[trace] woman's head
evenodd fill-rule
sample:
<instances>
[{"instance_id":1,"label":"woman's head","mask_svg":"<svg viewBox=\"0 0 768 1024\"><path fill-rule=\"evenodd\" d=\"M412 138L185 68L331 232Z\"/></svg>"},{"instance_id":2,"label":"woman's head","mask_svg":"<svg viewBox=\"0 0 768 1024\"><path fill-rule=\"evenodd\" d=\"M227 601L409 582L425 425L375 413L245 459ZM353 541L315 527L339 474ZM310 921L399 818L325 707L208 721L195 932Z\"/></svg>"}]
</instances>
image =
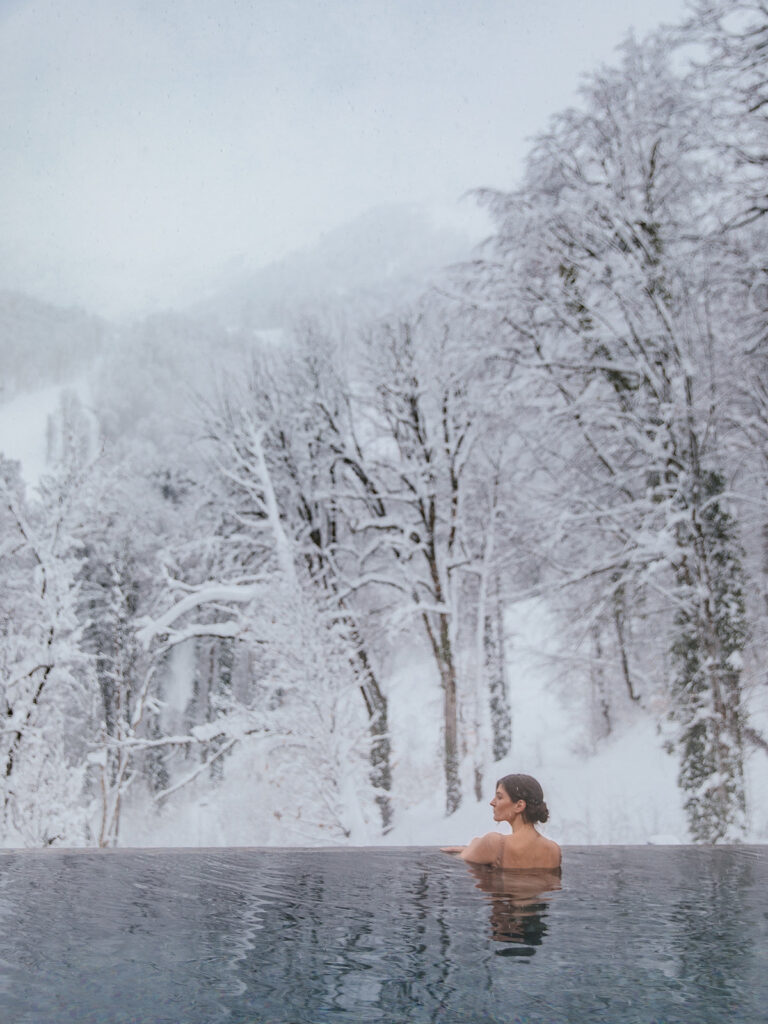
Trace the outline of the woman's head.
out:
<instances>
[{"instance_id":1,"label":"woman's head","mask_svg":"<svg viewBox=\"0 0 768 1024\"><path fill-rule=\"evenodd\" d=\"M525 801L526 806L522 813L525 823L547 822L550 814L543 798L543 791L538 781L529 775L521 774L510 774L500 779L497 783L497 789L500 785L512 801L516 802L520 800Z\"/></svg>"}]
</instances>

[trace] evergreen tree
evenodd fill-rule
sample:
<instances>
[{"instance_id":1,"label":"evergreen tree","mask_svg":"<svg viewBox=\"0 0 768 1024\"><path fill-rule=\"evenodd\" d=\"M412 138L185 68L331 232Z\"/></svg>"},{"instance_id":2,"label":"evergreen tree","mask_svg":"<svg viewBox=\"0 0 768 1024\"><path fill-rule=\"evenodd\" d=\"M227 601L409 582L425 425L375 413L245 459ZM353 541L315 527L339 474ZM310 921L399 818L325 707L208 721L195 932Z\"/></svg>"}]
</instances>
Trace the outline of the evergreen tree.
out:
<instances>
[{"instance_id":1,"label":"evergreen tree","mask_svg":"<svg viewBox=\"0 0 768 1024\"><path fill-rule=\"evenodd\" d=\"M681 755L680 781L692 834L695 840L713 842L723 839L738 839L743 833L746 809L743 770L743 736L744 716L740 680L747 634L743 577L734 522L723 506L724 479L716 473L704 473L700 493L692 493L679 525L680 547L685 553L677 564L679 606L675 616L677 636L672 645L674 717L679 725L678 747Z\"/></svg>"}]
</instances>

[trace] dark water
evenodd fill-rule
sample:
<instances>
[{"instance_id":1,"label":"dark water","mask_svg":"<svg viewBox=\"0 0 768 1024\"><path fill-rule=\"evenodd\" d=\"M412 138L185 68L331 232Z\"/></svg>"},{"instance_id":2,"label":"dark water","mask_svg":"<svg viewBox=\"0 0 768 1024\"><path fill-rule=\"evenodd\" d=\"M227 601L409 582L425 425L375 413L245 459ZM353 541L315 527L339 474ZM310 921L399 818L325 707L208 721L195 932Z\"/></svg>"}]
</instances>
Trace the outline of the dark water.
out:
<instances>
[{"instance_id":1,"label":"dark water","mask_svg":"<svg viewBox=\"0 0 768 1024\"><path fill-rule=\"evenodd\" d=\"M474 1022L699 1024L768 1021L768 847L568 848L560 890L557 878L474 869L434 850L208 850L0 853L0 1021L4 1024L177 1024L297 1022Z\"/></svg>"}]
</instances>

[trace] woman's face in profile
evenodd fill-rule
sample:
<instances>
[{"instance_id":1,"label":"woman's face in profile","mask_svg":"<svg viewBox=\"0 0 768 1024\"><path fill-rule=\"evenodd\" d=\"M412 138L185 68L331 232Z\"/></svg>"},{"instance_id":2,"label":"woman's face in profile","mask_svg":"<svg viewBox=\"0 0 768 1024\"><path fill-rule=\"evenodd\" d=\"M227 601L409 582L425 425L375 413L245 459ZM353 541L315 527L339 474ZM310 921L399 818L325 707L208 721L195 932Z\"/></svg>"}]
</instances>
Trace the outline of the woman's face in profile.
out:
<instances>
[{"instance_id":1,"label":"woman's face in profile","mask_svg":"<svg viewBox=\"0 0 768 1024\"><path fill-rule=\"evenodd\" d=\"M513 802L502 786L498 784L494 797L489 803L493 809L493 816L495 821L502 821L509 820L513 815L513 809L517 803L521 803L521 801Z\"/></svg>"}]
</instances>

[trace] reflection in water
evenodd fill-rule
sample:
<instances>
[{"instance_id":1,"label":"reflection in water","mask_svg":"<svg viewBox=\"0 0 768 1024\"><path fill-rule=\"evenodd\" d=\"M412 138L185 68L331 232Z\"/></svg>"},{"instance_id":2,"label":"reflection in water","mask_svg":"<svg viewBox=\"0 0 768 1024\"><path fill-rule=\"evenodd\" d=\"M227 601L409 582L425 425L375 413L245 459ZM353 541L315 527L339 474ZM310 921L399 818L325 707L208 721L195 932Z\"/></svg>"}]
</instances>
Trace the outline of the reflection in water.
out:
<instances>
[{"instance_id":1,"label":"reflection in water","mask_svg":"<svg viewBox=\"0 0 768 1024\"><path fill-rule=\"evenodd\" d=\"M503 870L487 865L467 865L477 880L477 887L489 895L491 935L496 942L513 944L509 948L496 950L496 955L509 956L534 956L536 947L541 945L548 929L545 921L549 898L546 894L561 889L561 869L515 870Z\"/></svg>"}]
</instances>

